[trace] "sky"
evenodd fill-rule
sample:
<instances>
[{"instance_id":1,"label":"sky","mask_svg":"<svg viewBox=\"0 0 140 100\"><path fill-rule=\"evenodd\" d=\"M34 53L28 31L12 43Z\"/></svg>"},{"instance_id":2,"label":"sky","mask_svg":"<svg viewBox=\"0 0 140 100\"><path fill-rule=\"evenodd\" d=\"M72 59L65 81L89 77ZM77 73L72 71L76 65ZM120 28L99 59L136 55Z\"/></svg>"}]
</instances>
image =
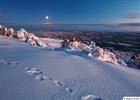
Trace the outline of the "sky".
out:
<instances>
[{"instance_id":1,"label":"sky","mask_svg":"<svg viewBox=\"0 0 140 100\"><path fill-rule=\"evenodd\" d=\"M129 23L128 25L132 25L132 26L139 25L140 21L140 0L0 0L0 23L26 23L31 24L48 23L67 24L112 24L110 25L118 24L125 25ZM49 16L48 20L45 19L45 16Z\"/></svg>"}]
</instances>

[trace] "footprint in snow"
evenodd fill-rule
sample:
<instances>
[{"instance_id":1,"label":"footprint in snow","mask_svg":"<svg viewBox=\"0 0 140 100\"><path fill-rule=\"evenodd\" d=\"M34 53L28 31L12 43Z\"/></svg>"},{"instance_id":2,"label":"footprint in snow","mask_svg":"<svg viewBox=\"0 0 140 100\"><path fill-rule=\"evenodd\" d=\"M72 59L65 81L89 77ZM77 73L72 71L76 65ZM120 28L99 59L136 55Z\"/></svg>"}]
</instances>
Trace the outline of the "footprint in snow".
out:
<instances>
[{"instance_id":1,"label":"footprint in snow","mask_svg":"<svg viewBox=\"0 0 140 100\"><path fill-rule=\"evenodd\" d=\"M34 79L39 80L39 81L46 80L46 76L42 74L44 73L42 72L37 68L24 68L26 74L27 74L34 77Z\"/></svg>"},{"instance_id":2,"label":"footprint in snow","mask_svg":"<svg viewBox=\"0 0 140 100\"><path fill-rule=\"evenodd\" d=\"M37 80L41 81L46 79L46 76L39 74L40 75L36 75L35 78Z\"/></svg>"},{"instance_id":3,"label":"footprint in snow","mask_svg":"<svg viewBox=\"0 0 140 100\"><path fill-rule=\"evenodd\" d=\"M19 62L8 62L8 60L5 64L9 65L14 67L20 64Z\"/></svg>"},{"instance_id":4,"label":"footprint in snow","mask_svg":"<svg viewBox=\"0 0 140 100\"><path fill-rule=\"evenodd\" d=\"M56 80L55 80L52 82L58 86L63 86L63 85L60 81ZM67 93L70 93L74 91L70 88L66 87L67 88L64 88ZM50 77L49 78L50 80L54 80Z\"/></svg>"},{"instance_id":5,"label":"footprint in snow","mask_svg":"<svg viewBox=\"0 0 140 100\"><path fill-rule=\"evenodd\" d=\"M73 92L73 90L69 88L65 88L65 91L69 93Z\"/></svg>"},{"instance_id":6,"label":"footprint in snow","mask_svg":"<svg viewBox=\"0 0 140 100\"><path fill-rule=\"evenodd\" d=\"M14 62L9 62L11 66L16 66L20 64L20 62L18 62L12 61Z\"/></svg>"},{"instance_id":7,"label":"footprint in snow","mask_svg":"<svg viewBox=\"0 0 140 100\"><path fill-rule=\"evenodd\" d=\"M25 73L27 73L29 75L35 75L42 74L42 73L39 69L35 68L23 68L25 69Z\"/></svg>"},{"instance_id":8,"label":"footprint in snow","mask_svg":"<svg viewBox=\"0 0 140 100\"><path fill-rule=\"evenodd\" d=\"M0 63L7 64L7 61L3 59L0 59Z\"/></svg>"},{"instance_id":9,"label":"footprint in snow","mask_svg":"<svg viewBox=\"0 0 140 100\"><path fill-rule=\"evenodd\" d=\"M27 74L34 77L34 79L39 80L37 81L47 80L45 79L52 80L53 80L53 78L49 76L47 78L44 74L43 76L43 72L41 72L38 68L32 67L34 68L30 68L26 67L27 68L24 68L26 74ZM18 62L14 62L16 61L12 62L10 62L3 60L5 59L0 59L0 63L3 63L8 65L15 66L21 64ZM58 86L62 86L62 83L56 80L53 81L54 83L55 84ZM69 88L65 88L65 91L69 93L71 93L73 90ZM100 100L100 99L99 98L99 100Z\"/></svg>"},{"instance_id":10,"label":"footprint in snow","mask_svg":"<svg viewBox=\"0 0 140 100\"><path fill-rule=\"evenodd\" d=\"M51 81L58 86L62 86L62 83L60 81L54 80L53 82L53 78L49 76L46 77L43 73L44 72L41 72L38 68L32 67L34 68L30 68L26 67L28 68L24 68L26 74L27 74L34 77L34 79L39 80L37 81L42 81L47 79ZM67 87L66 89L65 87L65 91L69 93L73 92L73 90L72 89Z\"/></svg>"},{"instance_id":11,"label":"footprint in snow","mask_svg":"<svg viewBox=\"0 0 140 100\"><path fill-rule=\"evenodd\" d=\"M9 64L8 63L7 61L1 61L1 63L5 64Z\"/></svg>"},{"instance_id":12,"label":"footprint in snow","mask_svg":"<svg viewBox=\"0 0 140 100\"><path fill-rule=\"evenodd\" d=\"M46 78L49 80L53 80L53 78L49 76Z\"/></svg>"},{"instance_id":13,"label":"footprint in snow","mask_svg":"<svg viewBox=\"0 0 140 100\"><path fill-rule=\"evenodd\" d=\"M83 96L82 99L83 100L102 100L102 99L93 95L85 95L87 96Z\"/></svg>"},{"instance_id":14,"label":"footprint in snow","mask_svg":"<svg viewBox=\"0 0 140 100\"><path fill-rule=\"evenodd\" d=\"M20 64L19 62L14 62L16 61L12 62L9 62L3 59L0 59L0 63L6 64L7 65L16 66Z\"/></svg>"},{"instance_id":15,"label":"footprint in snow","mask_svg":"<svg viewBox=\"0 0 140 100\"><path fill-rule=\"evenodd\" d=\"M54 83L58 86L62 86L62 83L56 80L54 80Z\"/></svg>"}]
</instances>

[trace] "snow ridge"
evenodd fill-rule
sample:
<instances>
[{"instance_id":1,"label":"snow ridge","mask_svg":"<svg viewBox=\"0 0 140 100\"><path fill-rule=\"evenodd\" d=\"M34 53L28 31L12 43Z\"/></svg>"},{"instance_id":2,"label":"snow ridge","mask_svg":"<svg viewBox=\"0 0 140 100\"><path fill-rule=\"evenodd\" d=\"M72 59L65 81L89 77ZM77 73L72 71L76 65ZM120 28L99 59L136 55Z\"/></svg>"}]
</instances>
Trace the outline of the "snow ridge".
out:
<instances>
[{"instance_id":1,"label":"snow ridge","mask_svg":"<svg viewBox=\"0 0 140 100\"><path fill-rule=\"evenodd\" d=\"M73 41L57 39L45 38L41 38L37 36L33 33L28 32L24 29L23 28L17 31L16 31L12 28L7 28L1 25L0 26L0 35L7 36L9 37L18 39L18 40L26 42L30 44L30 45L37 46L43 48L54 48L52 49L59 48L65 48L71 52L76 51L84 53L85 51L87 56L97 58L99 60L103 61L110 62L119 66L127 66L127 65L123 59L121 59L117 58L115 54L112 52L108 50L102 48L98 46L96 46L96 45L93 41L88 45L84 43L77 41L74 39Z\"/></svg>"}]
</instances>

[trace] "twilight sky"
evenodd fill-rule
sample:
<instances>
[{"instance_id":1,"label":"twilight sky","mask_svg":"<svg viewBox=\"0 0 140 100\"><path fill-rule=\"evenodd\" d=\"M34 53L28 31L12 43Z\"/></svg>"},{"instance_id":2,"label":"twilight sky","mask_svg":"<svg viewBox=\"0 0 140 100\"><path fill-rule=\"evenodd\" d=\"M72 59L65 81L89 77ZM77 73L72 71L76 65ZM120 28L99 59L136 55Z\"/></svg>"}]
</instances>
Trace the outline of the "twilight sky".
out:
<instances>
[{"instance_id":1,"label":"twilight sky","mask_svg":"<svg viewBox=\"0 0 140 100\"><path fill-rule=\"evenodd\" d=\"M0 0L0 23L29 23L33 24L40 23L45 23L45 15L49 16L49 20L47 20L51 23L55 23L72 24L109 24L128 23L134 25L140 23L140 0Z\"/></svg>"}]
</instances>

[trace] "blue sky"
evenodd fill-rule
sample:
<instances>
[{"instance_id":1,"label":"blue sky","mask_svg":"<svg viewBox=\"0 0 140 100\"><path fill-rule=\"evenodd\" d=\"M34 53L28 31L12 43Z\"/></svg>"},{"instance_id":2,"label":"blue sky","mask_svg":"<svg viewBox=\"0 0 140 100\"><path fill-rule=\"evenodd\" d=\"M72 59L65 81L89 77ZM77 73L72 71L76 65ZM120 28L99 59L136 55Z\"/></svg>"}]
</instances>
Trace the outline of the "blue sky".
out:
<instances>
[{"instance_id":1,"label":"blue sky","mask_svg":"<svg viewBox=\"0 0 140 100\"><path fill-rule=\"evenodd\" d=\"M140 21L140 0L1 0L0 3L0 22L19 23L46 23L45 16L49 16L49 18L48 22L53 23L73 24L109 24L128 23L139 23Z\"/></svg>"}]
</instances>

